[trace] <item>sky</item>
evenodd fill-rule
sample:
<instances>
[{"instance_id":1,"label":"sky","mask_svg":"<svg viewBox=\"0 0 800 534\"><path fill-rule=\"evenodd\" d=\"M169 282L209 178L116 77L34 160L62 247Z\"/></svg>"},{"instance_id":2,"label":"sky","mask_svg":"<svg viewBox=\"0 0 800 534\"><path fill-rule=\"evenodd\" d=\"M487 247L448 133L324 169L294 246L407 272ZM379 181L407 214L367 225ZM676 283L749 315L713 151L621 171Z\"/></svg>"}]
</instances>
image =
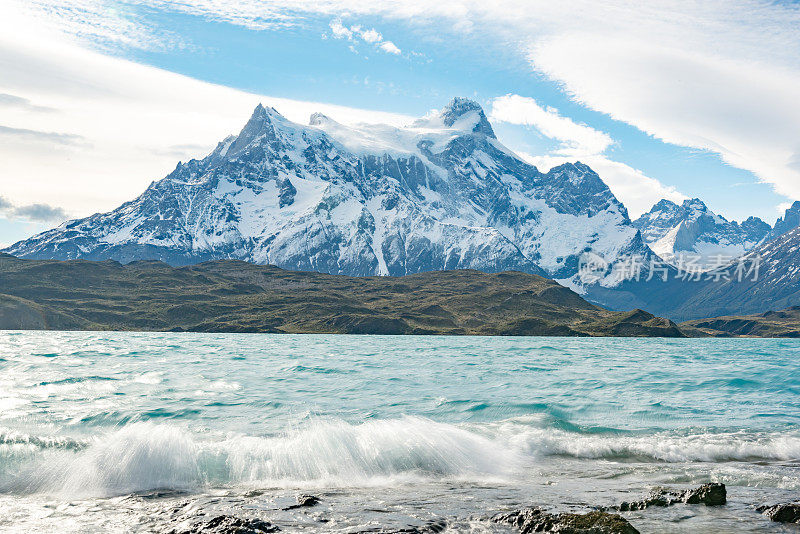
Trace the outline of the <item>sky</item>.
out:
<instances>
[{"instance_id":1,"label":"sky","mask_svg":"<svg viewBox=\"0 0 800 534\"><path fill-rule=\"evenodd\" d=\"M742 220L753 214L772 224L792 200L800 200L800 5L794 2L721 0L637 2L633 1L443 0L435 3L413 0L200 0L123 2L106 0L3 0L0 4L0 245L7 245L70 219L113 209L171 171L179 161L203 157L224 137L239 130L259 102L272 106L292 121L303 123L317 110L343 123L378 122L402 125L445 105L454 96L466 96L482 104L502 143L543 170L566 161L582 161L596 170L635 219L663 197L677 202L696 196L727 219Z\"/></svg>"}]
</instances>

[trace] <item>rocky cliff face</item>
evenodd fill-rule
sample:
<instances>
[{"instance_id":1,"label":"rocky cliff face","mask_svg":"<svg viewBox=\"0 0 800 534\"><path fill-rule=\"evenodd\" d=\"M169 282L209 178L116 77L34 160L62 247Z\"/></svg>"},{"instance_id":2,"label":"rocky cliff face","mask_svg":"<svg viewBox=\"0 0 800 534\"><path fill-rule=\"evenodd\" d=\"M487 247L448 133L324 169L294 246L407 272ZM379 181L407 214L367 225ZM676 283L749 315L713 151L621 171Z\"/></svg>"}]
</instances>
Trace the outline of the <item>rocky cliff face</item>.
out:
<instances>
[{"instance_id":1,"label":"rocky cliff face","mask_svg":"<svg viewBox=\"0 0 800 534\"><path fill-rule=\"evenodd\" d=\"M796 201L786 210L784 216L778 219L768 236L767 240L775 239L800 226L800 201Z\"/></svg>"},{"instance_id":2,"label":"rocky cliff face","mask_svg":"<svg viewBox=\"0 0 800 534\"><path fill-rule=\"evenodd\" d=\"M5 252L24 258L141 260L158 259L176 265L229 258L293 269L352 275L400 275L425 271L470 268L491 272L514 270L546 275L584 293L589 285L612 288L620 282L611 273L616 262L630 254L650 255L624 208L596 173L581 163L565 164L543 173L520 159L498 141L481 107L471 100L456 98L439 113L402 128L379 125L345 126L317 113L306 127L289 121L273 109L259 106L239 134L225 139L205 158L180 164L166 177L150 185L142 195L110 212L70 222L14 245ZM581 275L581 258L589 251L605 259L608 268L587 282Z\"/></svg>"}]
</instances>

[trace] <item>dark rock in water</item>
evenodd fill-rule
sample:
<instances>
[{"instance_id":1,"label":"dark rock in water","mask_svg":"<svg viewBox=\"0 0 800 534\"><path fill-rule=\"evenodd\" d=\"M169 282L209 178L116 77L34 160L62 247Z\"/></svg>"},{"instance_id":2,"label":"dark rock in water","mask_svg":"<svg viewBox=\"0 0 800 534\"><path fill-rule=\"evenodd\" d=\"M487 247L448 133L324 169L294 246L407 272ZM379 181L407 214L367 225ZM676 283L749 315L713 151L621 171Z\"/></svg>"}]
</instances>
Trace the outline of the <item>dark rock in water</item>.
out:
<instances>
[{"instance_id":1,"label":"dark rock in water","mask_svg":"<svg viewBox=\"0 0 800 534\"><path fill-rule=\"evenodd\" d=\"M789 503L770 506L762 506L756 509L774 522L787 523L793 523L800 524L800 503Z\"/></svg>"},{"instance_id":2,"label":"dark rock in water","mask_svg":"<svg viewBox=\"0 0 800 534\"><path fill-rule=\"evenodd\" d=\"M385 533L386 534L437 534L443 532L447 527L447 521L443 519L434 519L422 526L412 526Z\"/></svg>"},{"instance_id":3,"label":"dark rock in water","mask_svg":"<svg viewBox=\"0 0 800 534\"><path fill-rule=\"evenodd\" d=\"M680 503L687 504L704 504L707 506L716 506L726 504L726 488L724 484L718 483L709 483L696 488L678 492L672 492L664 490L656 490L647 497L638 501L624 502L615 508L620 511L644 510L649 507L665 507Z\"/></svg>"},{"instance_id":4,"label":"dark rock in water","mask_svg":"<svg viewBox=\"0 0 800 534\"><path fill-rule=\"evenodd\" d=\"M220 515L203 523L198 524L194 526L189 530L175 532L175 534L263 534L279 532L280 528L268 522L257 519L247 519L224 515Z\"/></svg>"},{"instance_id":5,"label":"dark rock in water","mask_svg":"<svg viewBox=\"0 0 800 534\"><path fill-rule=\"evenodd\" d=\"M628 521L621 516L600 511L596 511L584 514L568 513L551 514L537 508L530 508L496 515L491 518L492 522L509 524L519 529L522 534L526 534L534 532L555 532L563 534L638 534L638 530L633 527Z\"/></svg>"},{"instance_id":6,"label":"dark rock in water","mask_svg":"<svg viewBox=\"0 0 800 534\"><path fill-rule=\"evenodd\" d=\"M319 503L321 499L315 496L311 495L299 495L297 498L298 506L303 507L307 507L314 506Z\"/></svg>"},{"instance_id":7,"label":"dark rock in water","mask_svg":"<svg viewBox=\"0 0 800 534\"><path fill-rule=\"evenodd\" d=\"M428 521L425 525L419 526L410 526L398 529L384 529L376 530L360 531L360 534L372 533L387 534L437 534L443 532L447 529L448 523L445 519L435 519Z\"/></svg>"},{"instance_id":8,"label":"dark rock in water","mask_svg":"<svg viewBox=\"0 0 800 534\"><path fill-rule=\"evenodd\" d=\"M167 489L154 489L156 490L151 490L136 492L131 494L132 497L144 500L153 500L174 498L186 495L186 492L181 490Z\"/></svg>"},{"instance_id":9,"label":"dark rock in water","mask_svg":"<svg viewBox=\"0 0 800 534\"><path fill-rule=\"evenodd\" d=\"M297 495L297 504L289 506L283 509L285 511L306 507L311 507L317 505L322 500L316 496L310 495Z\"/></svg>"},{"instance_id":10,"label":"dark rock in water","mask_svg":"<svg viewBox=\"0 0 800 534\"><path fill-rule=\"evenodd\" d=\"M695 489L686 490L680 494L681 502L688 504L704 504L707 506L715 506L727 504L727 494L725 485L721 483L707 483Z\"/></svg>"}]
</instances>

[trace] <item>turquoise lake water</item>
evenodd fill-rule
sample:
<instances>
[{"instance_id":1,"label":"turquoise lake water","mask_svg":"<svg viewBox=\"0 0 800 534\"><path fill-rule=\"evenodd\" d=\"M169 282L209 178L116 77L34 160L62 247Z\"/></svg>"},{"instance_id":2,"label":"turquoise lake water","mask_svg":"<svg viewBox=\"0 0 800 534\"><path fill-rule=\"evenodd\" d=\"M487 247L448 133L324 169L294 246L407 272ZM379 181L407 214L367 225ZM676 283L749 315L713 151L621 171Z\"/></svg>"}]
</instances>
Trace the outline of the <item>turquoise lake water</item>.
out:
<instances>
[{"instance_id":1,"label":"turquoise lake water","mask_svg":"<svg viewBox=\"0 0 800 534\"><path fill-rule=\"evenodd\" d=\"M290 532L358 532L426 525L431 520L444 520L450 532L495 532L500 528L483 520L493 512L532 505L559 510L585 510L643 496L656 486L683 488L715 480L728 485L729 505L718 508L683 506L625 514L641 532L773 532L781 528L754 511L753 506L800 499L800 341L751 339L607 339L148 333L0 332L0 510L0 532L167 532L201 514L225 513L265 519ZM324 499L318 507L285 511L299 493L311 493Z\"/></svg>"}]
</instances>

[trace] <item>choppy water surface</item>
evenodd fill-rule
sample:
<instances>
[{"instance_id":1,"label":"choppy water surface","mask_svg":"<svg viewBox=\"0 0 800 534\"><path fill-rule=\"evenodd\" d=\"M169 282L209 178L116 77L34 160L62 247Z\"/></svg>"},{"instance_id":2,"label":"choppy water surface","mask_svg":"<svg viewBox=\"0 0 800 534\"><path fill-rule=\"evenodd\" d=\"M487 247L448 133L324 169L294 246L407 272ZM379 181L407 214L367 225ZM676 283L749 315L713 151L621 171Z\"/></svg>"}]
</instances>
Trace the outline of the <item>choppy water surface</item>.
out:
<instances>
[{"instance_id":1,"label":"choppy water surface","mask_svg":"<svg viewBox=\"0 0 800 534\"><path fill-rule=\"evenodd\" d=\"M780 531L752 509L756 504L792 501L800 497L800 340L700 340L244 335L120 333L0 332L0 530L32 532L167 532L198 515L222 513L266 519L285 530L353 532L408 527L443 518L451 531L495 531L498 527L481 520L493 512L532 504L563 511L613 504L643 495L656 485L682 488L710 481L727 483L730 504L720 508L684 506L630 513L625 516L643 532L701 532ZM284 511L298 493L312 493L324 499L317 507Z\"/></svg>"}]
</instances>

